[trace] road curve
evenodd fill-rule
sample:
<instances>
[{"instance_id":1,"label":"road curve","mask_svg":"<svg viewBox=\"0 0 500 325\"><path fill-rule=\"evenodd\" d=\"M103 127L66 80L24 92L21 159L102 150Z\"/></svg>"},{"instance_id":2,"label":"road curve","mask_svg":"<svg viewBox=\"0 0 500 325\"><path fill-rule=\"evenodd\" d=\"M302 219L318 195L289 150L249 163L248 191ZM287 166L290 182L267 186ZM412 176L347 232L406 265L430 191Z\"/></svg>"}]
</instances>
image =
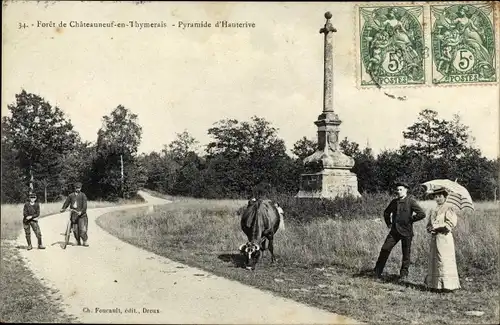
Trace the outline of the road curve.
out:
<instances>
[{"instance_id":1,"label":"road curve","mask_svg":"<svg viewBox=\"0 0 500 325\"><path fill-rule=\"evenodd\" d=\"M68 212L43 218L39 222L47 250L21 250L21 255L36 277L48 286L58 290L67 313L77 317L79 322L88 323L187 323L208 324L352 324L360 322L316 308L310 307L209 273L168 259L121 241L100 228L96 223L96 218L108 212L133 208L169 203L169 201L153 197L144 192L139 192L148 203L88 210L89 222L89 247L68 245L66 251L61 248L62 236L68 217ZM22 231L17 240L18 245L25 246L25 237Z\"/></svg>"}]
</instances>

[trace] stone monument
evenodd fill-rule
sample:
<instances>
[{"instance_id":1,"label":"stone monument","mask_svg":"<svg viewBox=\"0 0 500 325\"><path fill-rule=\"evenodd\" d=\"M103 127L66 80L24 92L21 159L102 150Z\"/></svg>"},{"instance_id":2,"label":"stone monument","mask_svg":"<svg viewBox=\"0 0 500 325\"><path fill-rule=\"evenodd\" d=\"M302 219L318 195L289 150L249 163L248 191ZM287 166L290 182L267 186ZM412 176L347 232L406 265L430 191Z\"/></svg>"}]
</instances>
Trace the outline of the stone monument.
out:
<instances>
[{"instance_id":1,"label":"stone monument","mask_svg":"<svg viewBox=\"0 0 500 325\"><path fill-rule=\"evenodd\" d=\"M354 159L344 154L339 148L339 127L341 121L333 109L333 58L332 53L333 33L338 31L332 25L330 21L333 15L329 12L325 13L326 22L323 28L319 32L324 34L324 77L323 112L319 115L318 120L314 122L317 127L318 146L316 151L310 156L304 159L304 165L307 173L301 175L300 184L300 189L297 195L298 198L323 198L334 199L332 198L351 195L355 197L361 196L358 190L357 178L355 174L350 171L354 165Z\"/></svg>"}]
</instances>

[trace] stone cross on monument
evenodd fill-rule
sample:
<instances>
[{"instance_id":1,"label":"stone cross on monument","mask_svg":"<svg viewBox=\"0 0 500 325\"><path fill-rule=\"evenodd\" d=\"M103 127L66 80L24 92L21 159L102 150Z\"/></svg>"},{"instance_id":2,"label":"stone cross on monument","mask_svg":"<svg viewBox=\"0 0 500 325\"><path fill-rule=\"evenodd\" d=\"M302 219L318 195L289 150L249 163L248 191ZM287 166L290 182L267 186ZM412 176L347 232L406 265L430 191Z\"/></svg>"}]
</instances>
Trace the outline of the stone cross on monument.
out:
<instances>
[{"instance_id":1,"label":"stone cross on monument","mask_svg":"<svg viewBox=\"0 0 500 325\"><path fill-rule=\"evenodd\" d=\"M339 126L341 122L333 107L333 33L337 31L330 22L332 15L329 11L325 13L326 22L323 28L320 29L320 33L324 34L324 66L323 109L322 114L318 115L318 120L314 122L318 129L317 135L318 139L318 146L316 151L310 156L304 159L306 173L301 175L300 184L300 189L297 195L298 198L328 198L332 199L339 196L344 196L351 195L355 197L359 197L357 178L350 170L354 165L354 160L350 157L344 154L339 148Z\"/></svg>"}]
</instances>

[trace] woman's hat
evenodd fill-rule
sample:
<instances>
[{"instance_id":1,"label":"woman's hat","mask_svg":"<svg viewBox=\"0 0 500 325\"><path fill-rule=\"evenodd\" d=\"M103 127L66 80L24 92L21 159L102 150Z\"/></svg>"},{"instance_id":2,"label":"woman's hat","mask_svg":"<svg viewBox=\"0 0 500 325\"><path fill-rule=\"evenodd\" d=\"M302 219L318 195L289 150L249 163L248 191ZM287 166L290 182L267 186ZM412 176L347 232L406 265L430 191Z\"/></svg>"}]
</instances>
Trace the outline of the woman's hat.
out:
<instances>
[{"instance_id":1,"label":"woman's hat","mask_svg":"<svg viewBox=\"0 0 500 325\"><path fill-rule=\"evenodd\" d=\"M444 188L440 187L442 188L436 188L432 190L429 192L427 193L430 195L444 194L448 194L448 191Z\"/></svg>"},{"instance_id":2,"label":"woman's hat","mask_svg":"<svg viewBox=\"0 0 500 325\"><path fill-rule=\"evenodd\" d=\"M400 181L396 181L394 185L395 187L402 186L408 189L409 189L409 187L408 183Z\"/></svg>"}]
</instances>

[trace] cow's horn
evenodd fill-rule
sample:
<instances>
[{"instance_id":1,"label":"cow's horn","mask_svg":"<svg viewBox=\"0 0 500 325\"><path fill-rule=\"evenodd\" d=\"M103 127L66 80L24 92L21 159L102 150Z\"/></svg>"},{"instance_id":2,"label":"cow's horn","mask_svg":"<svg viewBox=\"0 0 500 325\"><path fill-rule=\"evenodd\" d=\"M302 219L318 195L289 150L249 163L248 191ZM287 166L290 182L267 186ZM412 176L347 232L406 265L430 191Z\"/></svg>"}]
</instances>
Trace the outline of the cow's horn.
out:
<instances>
[{"instance_id":1,"label":"cow's horn","mask_svg":"<svg viewBox=\"0 0 500 325\"><path fill-rule=\"evenodd\" d=\"M241 244L243 245L240 245L239 249L240 251L244 248L242 247L245 247L246 244Z\"/></svg>"}]
</instances>

